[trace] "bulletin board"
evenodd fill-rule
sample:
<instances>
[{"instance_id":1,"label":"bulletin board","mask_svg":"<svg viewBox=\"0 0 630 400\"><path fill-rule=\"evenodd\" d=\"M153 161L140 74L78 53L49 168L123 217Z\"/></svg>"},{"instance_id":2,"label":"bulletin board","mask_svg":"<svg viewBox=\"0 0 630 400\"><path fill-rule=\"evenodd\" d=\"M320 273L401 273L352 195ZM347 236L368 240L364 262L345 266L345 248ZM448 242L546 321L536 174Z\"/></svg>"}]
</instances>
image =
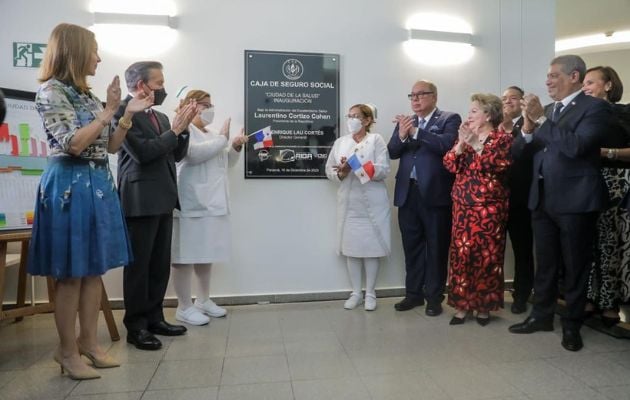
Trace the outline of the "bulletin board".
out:
<instances>
[{"instance_id":1,"label":"bulletin board","mask_svg":"<svg viewBox=\"0 0 630 400\"><path fill-rule=\"evenodd\" d=\"M7 109L7 113L4 123L0 124L0 230L27 228L31 227L33 223L33 213L37 190L40 179L46 164L48 150L46 137L40 117L35 108L35 93L5 88L0 88L4 94Z\"/></svg>"}]
</instances>

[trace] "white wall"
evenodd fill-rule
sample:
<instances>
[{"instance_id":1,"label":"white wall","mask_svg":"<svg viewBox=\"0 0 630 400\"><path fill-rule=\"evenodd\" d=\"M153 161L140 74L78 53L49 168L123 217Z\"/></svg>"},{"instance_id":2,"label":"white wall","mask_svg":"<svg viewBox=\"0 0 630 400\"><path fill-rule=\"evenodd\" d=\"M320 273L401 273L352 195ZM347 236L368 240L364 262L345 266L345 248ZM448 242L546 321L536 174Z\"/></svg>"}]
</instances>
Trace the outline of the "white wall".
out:
<instances>
[{"instance_id":1,"label":"white wall","mask_svg":"<svg viewBox=\"0 0 630 400\"><path fill-rule=\"evenodd\" d=\"M585 61L588 68L599 66L609 66L615 69L624 85L625 83L623 96L620 102L623 103L630 103L630 50L621 50L582 54L580 55Z\"/></svg>"},{"instance_id":2,"label":"white wall","mask_svg":"<svg viewBox=\"0 0 630 400\"><path fill-rule=\"evenodd\" d=\"M392 131L391 116L410 110L406 95L415 79L428 78L439 86L439 107L466 114L470 94L478 91L500 93L505 86L516 84L541 95L545 94L544 79L548 61L553 56L555 11L553 2L545 0L401 0L393 1L335 0L305 1L271 0L258 1L178 0L176 6L180 18L177 42L171 50L157 58L165 65L166 88L171 94L163 108L168 113L173 107L175 90L184 83L209 90L217 107L216 121L232 116L234 129L243 124L243 53L244 49L336 53L341 54L341 114L351 103L368 102L378 105L380 118L375 130L388 138ZM243 180L243 163L231 171L233 239L233 261L228 265L217 265L213 273L212 292L217 295L317 292L344 290L349 288L344 259L334 254L335 218L335 186L326 180ZM46 42L50 31L60 21L90 26L89 0L27 1L0 0L0 55L0 86L35 91L36 70L13 68L9 57L13 41ZM406 18L415 13L428 11L452 14L468 21L481 42L472 60L461 66L435 68L418 65L407 58L401 46L406 37L404 26ZM395 209L392 221L393 253L381 270L378 282L380 288L404 286L404 263ZM122 75L127 65L136 60L133 54L117 55L101 51L102 62L92 83L95 93L103 98L106 85L115 73ZM121 271L116 269L105 276L111 298L122 298ZM393 172L388 184L393 194ZM511 272L511 254L506 269Z\"/></svg>"}]
</instances>

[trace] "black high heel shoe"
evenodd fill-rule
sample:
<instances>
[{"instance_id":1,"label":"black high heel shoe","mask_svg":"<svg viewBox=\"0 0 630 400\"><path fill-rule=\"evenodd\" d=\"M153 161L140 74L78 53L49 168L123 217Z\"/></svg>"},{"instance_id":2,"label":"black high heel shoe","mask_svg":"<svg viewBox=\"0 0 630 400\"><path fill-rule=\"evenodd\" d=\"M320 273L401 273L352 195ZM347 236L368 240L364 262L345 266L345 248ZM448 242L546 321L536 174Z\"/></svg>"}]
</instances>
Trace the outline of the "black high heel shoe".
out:
<instances>
[{"instance_id":1,"label":"black high heel shoe","mask_svg":"<svg viewBox=\"0 0 630 400\"><path fill-rule=\"evenodd\" d=\"M449 323L449 325L460 325L464 324L468 315L468 312L466 312L463 317L459 317L456 315L453 316ZM460 312L462 311L458 311L456 312Z\"/></svg>"}]
</instances>

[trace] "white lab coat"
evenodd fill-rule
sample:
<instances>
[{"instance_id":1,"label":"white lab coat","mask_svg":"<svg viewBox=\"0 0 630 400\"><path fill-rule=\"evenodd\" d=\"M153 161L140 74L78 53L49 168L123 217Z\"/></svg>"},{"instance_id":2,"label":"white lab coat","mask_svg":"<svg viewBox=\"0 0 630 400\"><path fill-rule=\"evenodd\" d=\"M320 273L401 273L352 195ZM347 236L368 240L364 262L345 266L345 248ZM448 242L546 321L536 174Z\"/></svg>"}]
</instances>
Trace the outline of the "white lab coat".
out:
<instances>
[{"instance_id":1,"label":"white lab coat","mask_svg":"<svg viewBox=\"0 0 630 400\"><path fill-rule=\"evenodd\" d=\"M340 183L337 194L337 253L352 257L382 257L390 254L391 246L391 211L386 186L384 181L390 170L390 163L387 147L382 137L378 134L368 133L360 143L356 143L350 134L336 139L326 164L326 173L329 180ZM375 172L371 181L361 184L354 172L350 172L346 178L340 181L333 167L340 164L341 157L349 158L354 152L356 147L362 147L361 151L365 157L373 162Z\"/></svg>"},{"instance_id":2,"label":"white lab coat","mask_svg":"<svg viewBox=\"0 0 630 400\"><path fill-rule=\"evenodd\" d=\"M180 210L174 210L172 257L172 262L181 264L223 262L228 261L231 253L231 235L229 219L230 208L227 169L235 165L240 153L235 151L225 136L206 127L209 132L204 132L190 123L189 128L190 136L189 145L186 157L177 163L178 191Z\"/></svg>"}]
</instances>

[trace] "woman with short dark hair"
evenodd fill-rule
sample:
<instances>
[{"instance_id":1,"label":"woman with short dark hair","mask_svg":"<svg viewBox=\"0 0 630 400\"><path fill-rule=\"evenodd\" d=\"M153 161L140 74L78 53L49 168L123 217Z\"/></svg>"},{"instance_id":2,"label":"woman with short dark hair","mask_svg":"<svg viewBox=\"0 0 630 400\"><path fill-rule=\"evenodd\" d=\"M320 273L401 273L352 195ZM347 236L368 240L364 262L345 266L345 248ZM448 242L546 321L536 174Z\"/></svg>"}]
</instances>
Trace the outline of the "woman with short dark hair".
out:
<instances>
[{"instance_id":1,"label":"woman with short dark hair","mask_svg":"<svg viewBox=\"0 0 630 400\"><path fill-rule=\"evenodd\" d=\"M630 188L630 125L627 120L628 111L626 106L614 104L621 100L623 93L623 85L616 71L608 66L599 66L587 69L582 88L586 94L612 102L614 118L611 120L609 134L610 143L605 143L601 150L602 164L601 171L607 186L611 202L609 208L602 212L598 218L596 239L594 247L594 254L587 294L589 302L586 307L587 314L598 312L604 325L611 327L620 322L619 305L630 300L630 226L630 215L627 210L621 207L621 201Z\"/></svg>"}]
</instances>

